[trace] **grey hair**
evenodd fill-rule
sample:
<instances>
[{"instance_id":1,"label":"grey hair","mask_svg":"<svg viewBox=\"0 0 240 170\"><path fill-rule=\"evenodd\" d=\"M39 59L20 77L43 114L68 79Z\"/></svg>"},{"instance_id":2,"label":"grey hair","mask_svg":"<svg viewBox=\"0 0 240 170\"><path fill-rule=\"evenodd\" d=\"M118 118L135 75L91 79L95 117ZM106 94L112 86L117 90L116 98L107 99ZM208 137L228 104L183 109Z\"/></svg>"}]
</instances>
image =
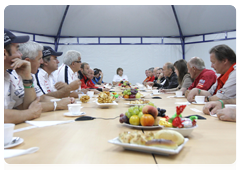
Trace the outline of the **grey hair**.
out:
<instances>
[{"instance_id":1,"label":"grey hair","mask_svg":"<svg viewBox=\"0 0 240 170\"><path fill-rule=\"evenodd\" d=\"M152 67L147 70L153 72L154 68Z\"/></svg>"},{"instance_id":2,"label":"grey hair","mask_svg":"<svg viewBox=\"0 0 240 170\"><path fill-rule=\"evenodd\" d=\"M29 42L19 44L19 50L22 54L22 58L23 60L27 58L31 59L35 59L38 55L40 50L42 53L43 47L41 44L31 41L27 41Z\"/></svg>"},{"instance_id":3,"label":"grey hair","mask_svg":"<svg viewBox=\"0 0 240 170\"><path fill-rule=\"evenodd\" d=\"M165 63L168 69L171 69L174 73L175 70L174 65L172 63L168 62L166 63Z\"/></svg>"},{"instance_id":4,"label":"grey hair","mask_svg":"<svg viewBox=\"0 0 240 170\"><path fill-rule=\"evenodd\" d=\"M206 69L205 68L205 64L203 60L199 57L195 57L191 58L189 62L188 62L191 68L194 67L200 70Z\"/></svg>"},{"instance_id":5,"label":"grey hair","mask_svg":"<svg viewBox=\"0 0 240 170\"><path fill-rule=\"evenodd\" d=\"M68 66L72 64L72 62L80 60L78 59L82 57L81 56L80 52L73 50L68 50L65 55L63 59L63 63L66 65L68 65Z\"/></svg>"}]
</instances>

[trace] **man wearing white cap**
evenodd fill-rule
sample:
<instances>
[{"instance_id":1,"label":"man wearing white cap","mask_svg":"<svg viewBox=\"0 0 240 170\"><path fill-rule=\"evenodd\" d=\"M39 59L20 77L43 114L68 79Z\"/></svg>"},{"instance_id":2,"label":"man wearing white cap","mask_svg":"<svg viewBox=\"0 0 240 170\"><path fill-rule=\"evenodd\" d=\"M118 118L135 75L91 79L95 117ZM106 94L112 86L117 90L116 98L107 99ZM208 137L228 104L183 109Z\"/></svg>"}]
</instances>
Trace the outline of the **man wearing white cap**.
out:
<instances>
[{"instance_id":1,"label":"man wearing white cap","mask_svg":"<svg viewBox=\"0 0 240 170\"><path fill-rule=\"evenodd\" d=\"M32 85L33 81L31 74L31 66L30 62L22 60L21 59L22 54L18 51L19 43L24 43L29 40L29 36L16 36L8 30L4 28L4 123L14 123L16 124L39 117L41 113L42 109L41 105L39 102L40 98L36 98L36 94L35 90ZM24 91L25 95L23 100L18 100L14 99L14 95L15 89L20 88L11 81L15 78L7 72L7 69L12 69L16 71L23 80ZM18 105L17 108L13 106Z\"/></svg>"},{"instance_id":2,"label":"man wearing white cap","mask_svg":"<svg viewBox=\"0 0 240 170\"><path fill-rule=\"evenodd\" d=\"M57 58L57 57L62 55L62 52L55 52L52 48L48 46L44 46L43 48L42 55L43 63L41 63L40 67L35 75L37 82L38 85L43 93L49 96L58 98L67 97L70 95L70 91L72 91L78 89L81 84L81 80L76 80L72 82L68 85L65 83L61 82L57 82L56 78L57 77L52 74L58 69L58 64L59 62Z\"/></svg>"}]
</instances>

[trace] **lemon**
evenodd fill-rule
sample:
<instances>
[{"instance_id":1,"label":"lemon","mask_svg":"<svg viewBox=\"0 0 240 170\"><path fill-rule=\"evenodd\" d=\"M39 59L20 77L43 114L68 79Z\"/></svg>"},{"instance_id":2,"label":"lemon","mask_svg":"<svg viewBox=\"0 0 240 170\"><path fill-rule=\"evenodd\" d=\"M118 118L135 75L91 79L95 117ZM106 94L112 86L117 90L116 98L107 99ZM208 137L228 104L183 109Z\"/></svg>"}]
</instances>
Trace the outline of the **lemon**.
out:
<instances>
[{"instance_id":1,"label":"lemon","mask_svg":"<svg viewBox=\"0 0 240 170\"><path fill-rule=\"evenodd\" d=\"M138 115L132 115L129 120L129 123L132 125L139 125L140 123L140 117L139 119Z\"/></svg>"}]
</instances>

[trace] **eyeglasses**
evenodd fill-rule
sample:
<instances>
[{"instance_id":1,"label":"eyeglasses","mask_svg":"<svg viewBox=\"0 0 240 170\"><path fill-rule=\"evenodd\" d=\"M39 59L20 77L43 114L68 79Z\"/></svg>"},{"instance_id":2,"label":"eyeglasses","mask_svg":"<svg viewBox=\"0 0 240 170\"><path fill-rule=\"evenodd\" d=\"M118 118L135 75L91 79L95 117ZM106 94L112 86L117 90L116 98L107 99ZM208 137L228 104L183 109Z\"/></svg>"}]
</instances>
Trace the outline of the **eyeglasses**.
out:
<instances>
[{"instance_id":1,"label":"eyeglasses","mask_svg":"<svg viewBox=\"0 0 240 170\"><path fill-rule=\"evenodd\" d=\"M81 63L81 61L75 61L73 62L80 63Z\"/></svg>"}]
</instances>

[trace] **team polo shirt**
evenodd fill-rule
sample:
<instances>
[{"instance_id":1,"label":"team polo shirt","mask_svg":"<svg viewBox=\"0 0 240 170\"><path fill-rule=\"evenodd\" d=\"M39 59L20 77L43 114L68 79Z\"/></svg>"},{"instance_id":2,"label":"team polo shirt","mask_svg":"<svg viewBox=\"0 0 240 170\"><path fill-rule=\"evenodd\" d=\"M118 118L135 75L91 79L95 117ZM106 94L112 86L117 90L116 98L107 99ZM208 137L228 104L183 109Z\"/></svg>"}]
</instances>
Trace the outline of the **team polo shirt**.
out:
<instances>
[{"instance_id":1,"label":"team polo shirt","mask_svg":"<svg viewBox=\"0 0 240 170\"><path fill-rule=\"evenodd\" d=\"M219 77L217 82L208 90L211 94L212 95L214 95L216 91L216 95L218 98L226 100L227 99L236 98L236 64L233 64L226 73L222 75ZM220 81L222 81L223 85L222 87L217 90L219 80Z\"/></svg>"},{"instance_id":2,"label":"team polo shirt","mask_svg":"<svg viewBox=\"0 0 240 170\"><path fill-rule=\"evenodd\" d=\"M188 89L189 90L194 89L192 88L196 88L204 90L209 90L211 87L216 81L217 77L214 71L212 70L207 69L203 69L202 71L194 81Z\"/></svg>"},{"instance_id":3,"label":"team polo shirt","mask_svg":"<svg viewBox=\"0 0 240 170\"><path fill-rule=\"evenodd\" d=\"M8 72L10 75L11 82L14 87L13 93L13 97L12 97L16 102L13 107L16 107L23 103L24 94L25 90L24 92L24 87L22 82L22 78L17 74L15 70L8 70ZM33 83L37 98L38 97L39 97L43 94L41 90L37 84L37 82L35 78L35 76L36 75L32 74L33 79Z\"/></svg>"},{"instance_id":4,"label":"team polo shirt","mask_svg":"<svg viewBox=\"0 0 240 170\"><path fill-rule=\"evenodd\" d=\"M101 79L101 75L99 78L94 77L92 80L93 83L95 84L99 84L100 86L100 83L96 83ZM102 83L104 83L103 80Z\"/></svg>"},{"instance_id":5,"label":"team polo shirt","mask_svg":"<svg viewBox=\"0 0 240 170\"><path fill-rule=\"evenodd\" d=\"M43 93L44 94L48 94L46 93L57 91L54 86L56 82L56 80L52 73L49 76L48 73L43 69L41 68L40 67L35 75L37 83L39 87Z\"/></svg>"},{"instance_id":6,"label":"team polo shirt","mask_svg":"<svg viewBox=\"0 0 240 170\"><path fill-rule=\"evenodd\" d=\"M64 82L68 84L69 84L74 81L77 80L78 80L78 76L77 72L74 73L70 67L64 64L62 64L58 69L56 75L57 73L57 82ZM75 91L81 90L81 87L78 87L80 88Z\"/></svg>"},{"instance_id":7,"label":"team polo shirt","mask_svg":"<svg viewBox=\"0 0 240 170\"><path fill-rule=\"evenodd\" d=\"M114 82L127 81L128 81L128 79L127 75L121 75L123 76L115 75L114 74L113 81Z\"/></svg>"},{"instance_id":8,"label":"team polo shirt","mask_svg":"<svg viewBox=\"0 0 240 170\"><path fill-rule=\"evenodd\" d=\"M19 88L17 84L14 80L14 77L10 74L8 72L4 71L4 109L13 109L13 108L15 104L18 105L22 104L23 100L20 98L17 100L16 100L14 92L15 92L15 89ZM13 82L12 80L13 78Z\"/></svg>"},{"instance_id":9,"label":"team polo shirt","mask_svg":"<svg viewBox=\"0 0 240 170\"><path fill-rule=\"evenodd\" d=\"M153 82L155 79L155 77L154 76L150 77L150 79L146 82Z\"/></svg>"}]
</instances>

